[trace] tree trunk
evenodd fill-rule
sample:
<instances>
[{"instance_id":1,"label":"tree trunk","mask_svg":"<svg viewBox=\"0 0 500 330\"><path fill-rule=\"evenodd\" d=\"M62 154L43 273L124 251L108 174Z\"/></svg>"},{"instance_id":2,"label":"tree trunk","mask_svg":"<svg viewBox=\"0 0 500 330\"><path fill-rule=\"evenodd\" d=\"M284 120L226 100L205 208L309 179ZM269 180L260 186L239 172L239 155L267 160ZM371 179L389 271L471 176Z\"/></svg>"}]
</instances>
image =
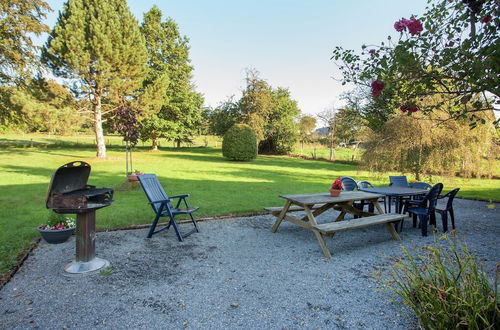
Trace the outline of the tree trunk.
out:
<instances>
[{"instance_id":1,"label":"tree trunk","mask_svg":"<svg viewBox=\"0 0 500 330\"><path fill-rule=\"evenodd\" d=\"M181 148L181 142L182 141L178 140L175 142L177 143L176 148L179 148L177 149Z\"/></svg>"},{"instance_id":2,"label":"tree trunk","mask_svg":"<svg viewBox=\"0 0 500 330\"><path fill-rule=\"evenodd\" d=\"M329 159L331 162L334 158L334 155L333 140L331 140L330 143L330 150Z\"/></svg>"},{"instance_id":3,"label":"tree trunk","mask_svg":"<svg viewBox=\"0 0 500 330\"><path fill-rule=\"evenodd\" d=\"M154 137L150 140L152 140L152 149L150 150L154 151L158 151L158 141L156 137Z\"/></svg>"},{"instance_id":4,"label":"tree trunk","mask_svg":"<svg viewBox=\"0 0 500 330\"><path fill-rule=\"evenodd\" d=\"M94 124L96 141L96 145L97 151L96 156L97 158L106 159L106 147L103 133L102 122L101 96L97 94L94 94Z\"/></svg>"}]
</instances>

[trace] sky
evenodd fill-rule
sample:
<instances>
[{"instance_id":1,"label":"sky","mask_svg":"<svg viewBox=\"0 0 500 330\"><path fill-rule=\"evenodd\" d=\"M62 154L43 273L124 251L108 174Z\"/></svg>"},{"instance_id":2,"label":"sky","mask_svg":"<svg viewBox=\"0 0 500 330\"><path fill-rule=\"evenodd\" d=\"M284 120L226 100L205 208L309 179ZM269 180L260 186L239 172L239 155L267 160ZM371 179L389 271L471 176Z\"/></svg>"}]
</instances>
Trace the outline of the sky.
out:
<instances>
[{"instance_id":1,"label":"sky","mask_svg":"<svg viewBox=\"0 0 500 330\"><path fill-rule=\"evenodd\" d=\"M292 98L298 101L299 107L304 114L314 115L326 109L341 106L342 102L338 97L349 88L333 78L341 78L331 57L335 45L360 51L363 44L374 45L386 40L388 35L397 38L399 34L393 29L393 23L403 17L418 16L424 12L426 0L386 0L382 1L364 0L258 0L251 1L231 0L155 0L128 0L128 6L138 21L142 23L143 13L156 4L162 11L164 16L172 17L178 24L181 32L190 39L190 55L194 69L194 83L198 92L204 94L205 106L215 107L233 95L239 98L243 89L246 68L256 69L271 86L289 88ZM45 23L52 29L65 0L47 0L54 12L48 14Z\"/></svg>"}]
</instances>

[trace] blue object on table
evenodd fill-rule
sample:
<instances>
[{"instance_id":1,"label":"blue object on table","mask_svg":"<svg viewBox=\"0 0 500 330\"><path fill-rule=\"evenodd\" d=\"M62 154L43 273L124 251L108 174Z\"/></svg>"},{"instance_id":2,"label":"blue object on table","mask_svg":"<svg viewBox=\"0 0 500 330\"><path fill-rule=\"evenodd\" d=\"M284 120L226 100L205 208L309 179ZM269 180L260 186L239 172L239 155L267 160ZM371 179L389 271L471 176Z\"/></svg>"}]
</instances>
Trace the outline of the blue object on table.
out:
<instances>
[{"instance_id":1,"label":"blue object on table","mask_svg":"<svg viewBox=\"0 0 500 330\"><path fill-rule=\"evenodd\" d=\"M427 236L427 228L429 217L431 217L431 223L435 223L435 213L437 201L438 197L441 192L443 188L443 183L436 183L421 201L419 201L419 205L408 207L408 211L413 214L414 219L417 215L419 217L422 234L422 236ZM445 226L443 221L443 227Z\"/></svg>"},{"instance_id":2,"label":"blue object on table","mask_svg":"<svg viewBox=\"0 0 500 330\"><path fill-rule=\"evenodd\" d=\"M172 225L179 241L195 232L199 232L197 225L192 213L198 210L200 207L190 207L186 199L189 195L188 194L168 197L155 174L143 174L138 176L141 185L155 213L156 214L147 237L151 238L153 234L159 233L164 230L168 230ZM194 226L194 229L187 233L181 235L175 220L175 216L184 214L185 215L189 215ZM169 217L170 221L165 227L159 230L155 231L156 226L160 217ZM173 199L178 199L176 206L174 207L172 203ZM185 208L181 210L180 205L183 200Z\"/></svg>"},{"instance_id":3,"label":"blue object on table","mask_svg":"<svg viewBox=\"0 0 500 330\"><path fill-rule=\"evenodd\" d=\"M436 207L435 211L441 215L442 222L443 226L443 231L446 232L447 230L447 222L448 224L447 217L447 216L449 212L452 224L452 228L455 229L455 221L453 207L453 201L460 188L457 188L452 190L446 194L441 196L438 196L438 199L448 198L448 200L445 208L440 208Z\"/></svg>"}]
</instances>

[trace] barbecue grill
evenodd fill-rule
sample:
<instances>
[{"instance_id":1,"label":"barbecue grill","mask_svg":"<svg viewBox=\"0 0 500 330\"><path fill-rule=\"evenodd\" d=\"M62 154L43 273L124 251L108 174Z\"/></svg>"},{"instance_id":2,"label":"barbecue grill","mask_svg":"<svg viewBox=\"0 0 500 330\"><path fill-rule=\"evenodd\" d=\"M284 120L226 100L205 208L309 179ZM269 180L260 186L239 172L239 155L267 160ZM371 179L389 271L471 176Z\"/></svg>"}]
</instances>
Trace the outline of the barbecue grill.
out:
<instances>
[{"instance_id":1,"label":"barbecue grill","mask_svg":"<svg viewBox=\"0 0 500 330\"><path fill-rule=\"evenodd\" d=\"M107 188L98 188L87 184L91 169L88 163L81 161L74 161L66 164L57 169L53 175L48 189L46 201L46 207L57 213L66 214L76 214L76 259L65 267L66 272L78 274L91 272L109 266L109 261L95 257L95 210L112 205L113 189Z\"/></svg>"}]
</instances>

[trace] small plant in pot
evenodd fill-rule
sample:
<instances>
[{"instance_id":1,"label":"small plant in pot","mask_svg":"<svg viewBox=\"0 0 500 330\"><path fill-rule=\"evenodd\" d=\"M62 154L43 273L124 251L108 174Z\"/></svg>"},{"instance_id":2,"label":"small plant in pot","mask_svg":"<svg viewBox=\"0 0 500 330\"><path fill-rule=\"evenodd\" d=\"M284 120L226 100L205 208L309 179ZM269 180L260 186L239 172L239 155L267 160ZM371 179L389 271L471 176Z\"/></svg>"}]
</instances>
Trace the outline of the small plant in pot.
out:
<instances>
[{"instance_id":1,"label":"small plant in pot","mask_svg":"<svg viewBox=\"0 0 500 330\"><path fill-rule=\"evenodd\" d=\"M343 184L340 177L337 177L330 187L330 196L335 197L339 196L343 188Z\"/></svg>"},{"instance_id":2,"label":"small plant in pot","mask_svg":"<svg viewBox=\"0 0 500 330\"><path fill-rule=\"evenodd\" d=\"M41 225L37 228L41 235L44 240L51 244L57 244L65 242L73 233L75 228L75 219L67 215L61 214L56 213L50 210L46 223Z\"/></svg>"},{"instance_id":3,"label":"small plant in pot","mask_svg":"<svg viewBox=\"0 0 500 330\"><path fill-rule=\"evenodd\" d=\"M138 170L134 170L134 172L129 172L127 175L128 180L129 182L133 182L138 181L138 176L144 174L144 173Z\"/></svg>"}]
</instances>

